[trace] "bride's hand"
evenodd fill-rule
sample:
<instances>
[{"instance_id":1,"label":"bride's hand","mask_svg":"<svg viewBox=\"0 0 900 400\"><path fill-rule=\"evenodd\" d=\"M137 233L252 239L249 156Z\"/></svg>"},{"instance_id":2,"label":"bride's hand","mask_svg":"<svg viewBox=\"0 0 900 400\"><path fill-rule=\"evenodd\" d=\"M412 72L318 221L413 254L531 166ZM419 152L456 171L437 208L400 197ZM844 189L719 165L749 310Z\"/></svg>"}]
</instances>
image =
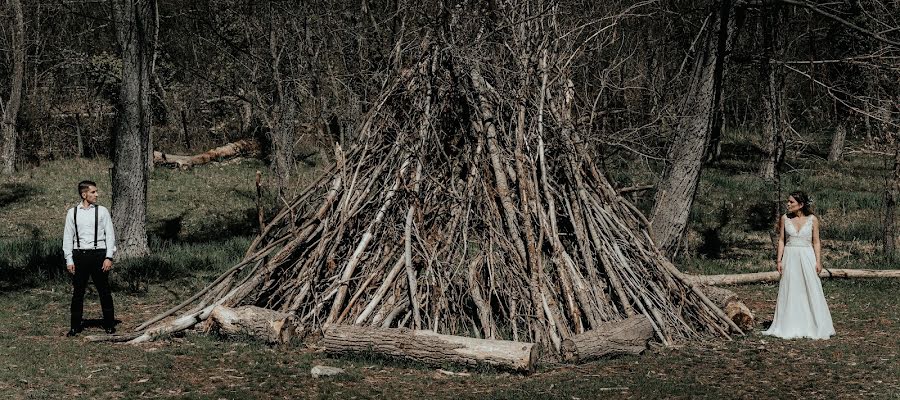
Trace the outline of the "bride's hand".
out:
<instances>
[{"instance_id":1,"label":"bride's hand","mask_svg":"<svg viewBox=\"0 0 900 400\"><path fill-rule=\"evenodd\" d=\"M817 262L816 265L816 274L821 273L821 272L823 268L821 263L819 262Z\"/></svg>"},{"instance_id":2,"label":"bride's hand","mask_svg":"<svg viewBox=\"0 0 900 400\"><path fill-rule=\"evenodd\" d=\"M783 272L783 263L780 261L778 261L777 264L777 270L781 275Z\"/></svg>"}]
</instances>

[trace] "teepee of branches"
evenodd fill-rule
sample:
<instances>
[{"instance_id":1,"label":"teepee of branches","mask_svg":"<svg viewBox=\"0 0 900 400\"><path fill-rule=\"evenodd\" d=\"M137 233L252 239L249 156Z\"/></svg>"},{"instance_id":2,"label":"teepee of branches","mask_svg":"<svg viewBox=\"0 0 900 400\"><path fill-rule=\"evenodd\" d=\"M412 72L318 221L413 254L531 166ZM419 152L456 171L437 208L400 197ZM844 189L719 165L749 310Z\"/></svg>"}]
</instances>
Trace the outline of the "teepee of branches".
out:
<instances>
[{"instance_id":1,"label":"teepee of branches","mask_svg":"<svg viewBox=\"0 0 900 400\"><path fill-rule=\"evenodd\" d=\"M618 194L596 165L581 133L569 64L576 51L541 32L553 31L553 21L539 17L503 31L476 30L472 40L452 40L453 31L423 39L408 63L389 80L358 131L358 141L347 149L335 149L335 162L320 179L287 204L252 243L245 258L192 298L140 327L141 330L184 307L194 306L178 318L146 329L138 342L203 321L215 305L251 305L291 313L303 327L314 329L330 324L416 328L457 335L536 342L559 351L562 341L604 323L643 313L650 319L657 338L664 343L741 331L685 276L675 269L659 252L648 235L648 223L634 206Z\"/></svg>"}]
</instances>

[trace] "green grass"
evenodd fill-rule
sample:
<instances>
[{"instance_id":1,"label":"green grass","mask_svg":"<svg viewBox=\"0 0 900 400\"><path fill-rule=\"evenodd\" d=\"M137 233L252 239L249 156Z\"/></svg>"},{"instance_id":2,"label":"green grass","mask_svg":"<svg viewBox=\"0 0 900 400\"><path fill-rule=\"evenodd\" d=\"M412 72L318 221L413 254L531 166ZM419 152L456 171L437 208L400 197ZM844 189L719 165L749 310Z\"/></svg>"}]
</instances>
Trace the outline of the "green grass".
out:
<instances>
[{"instance_id":1,"label":"green grass","mask_svg":"<svg viewBox=\"0 0 900 400\"><path fill-rule=\"evenodd\" d=\"M900 305L891 294L900 290L900 281L880 280L856 281L826 281L824 286L839 335L828 341L783 341L755 334L730 340L696 342L670 348L654 348L644 355L614 358L580 365L545 366L529 376L489 370L467 376L446 376L429 367L365 356L334 358L307 349L300 344L273 348L257 342L226 340L194 333L140 346L89 343L63 337L67 315L68 286L57 284L0 295L0 387L0 393L15 393L17 398L55 398L111 396L115 398L160 397L208 399L227 398L417 398L459 399L630 398L757 398L763 397L850 398L868 397L895 398L900 394ZM116 293L116 301L126 329L161 308L162 304L177 301L171 293L155 289L145 294ZM773 284L735 287L762 321L771 319L777 287ZM308 375L312 365L330 365L347 369L346 375L316 380ZM87 314L99 314L95 296L88 296Z\"/></svg>"}]
</instances>

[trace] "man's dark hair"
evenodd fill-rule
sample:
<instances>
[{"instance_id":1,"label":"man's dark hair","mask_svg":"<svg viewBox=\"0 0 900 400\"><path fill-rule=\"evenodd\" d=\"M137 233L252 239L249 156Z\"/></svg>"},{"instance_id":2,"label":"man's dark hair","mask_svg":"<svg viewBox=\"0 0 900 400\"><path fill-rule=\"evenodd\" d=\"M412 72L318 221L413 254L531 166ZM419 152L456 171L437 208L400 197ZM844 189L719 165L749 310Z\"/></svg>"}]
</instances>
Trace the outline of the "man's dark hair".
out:
<instances>
[{"instance_id":1,"label":"man's dark hair","mask_svg":"<svg viewBox=\"0 0 900 400\"><path fill-rule=\"evenodd\" d=\"M81 194L89 190L89 187L93 186L95 187L97 186L95 182L88 180L84 180L78 183L78 189L79 196L80 198Z\"/></svg>"}]
</instances>

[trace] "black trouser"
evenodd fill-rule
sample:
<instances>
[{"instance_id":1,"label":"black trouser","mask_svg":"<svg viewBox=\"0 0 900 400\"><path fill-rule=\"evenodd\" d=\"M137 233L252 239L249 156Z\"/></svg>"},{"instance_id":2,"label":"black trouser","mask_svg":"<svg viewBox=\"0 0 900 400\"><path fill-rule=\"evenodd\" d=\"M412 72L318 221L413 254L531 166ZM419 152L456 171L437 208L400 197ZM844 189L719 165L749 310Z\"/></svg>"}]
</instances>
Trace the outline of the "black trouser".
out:
<instances>
[{"instance_id":1,"label":"black trouser","mask_svg":"<svg viewBox=\"0 0 900 400\"><path fill-rule=\"evenodd\" d=\"M112 297L108 282L108 272L102 271L102 265L105 259L106 249L88 250L81 250L75 249L72 254L75 267L75 273L73 279L74 290L71 305L71 328L80 330L82 322L84 297L88 279L92 279L99 295L103 317L103 323L105 327L114 327L114 309Z\"/></svg>"}]
</instances>

